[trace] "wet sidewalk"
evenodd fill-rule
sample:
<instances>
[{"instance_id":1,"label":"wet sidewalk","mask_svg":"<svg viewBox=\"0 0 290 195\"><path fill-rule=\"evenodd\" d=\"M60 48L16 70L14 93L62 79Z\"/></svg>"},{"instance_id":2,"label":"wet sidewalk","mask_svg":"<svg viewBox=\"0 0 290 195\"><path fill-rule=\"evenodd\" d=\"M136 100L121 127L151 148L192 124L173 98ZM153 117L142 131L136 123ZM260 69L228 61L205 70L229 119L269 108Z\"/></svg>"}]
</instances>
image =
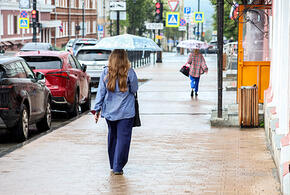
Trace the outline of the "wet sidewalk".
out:
<instances>
[{"instance_id":1,"label":"wet sidewalk","mask_svg":"<svg viewBox=\"0 0 290 195\"><path fill-rule=\"evenodd\" d=\"M163 64L142 68L136 71L140 79L150 79L140 86L139 99L142 127L133 129L132 140L129 161L124 170L124 176L115 176L110 174L107 152L107 126L103 118L98 124L94 123L93 116L88 114L73 122L5 156L0 159L0 195L23 194L161 194L226 194L233 195L237 194L254 195L260 194L271 195L279 194L279 183L275 175L276 169L270 154L266 147L264 129L212 128L209 121L211 110L217 102L216 77L216 57L209 54L206 58L210 72L201 78L199 97L191 99L189 85L189 80L178 72L181 65L185 63L186 57L171 54L165 54ZM235 102L234 92L225 92L225 103Z\"/></svg>"}]
</instances>

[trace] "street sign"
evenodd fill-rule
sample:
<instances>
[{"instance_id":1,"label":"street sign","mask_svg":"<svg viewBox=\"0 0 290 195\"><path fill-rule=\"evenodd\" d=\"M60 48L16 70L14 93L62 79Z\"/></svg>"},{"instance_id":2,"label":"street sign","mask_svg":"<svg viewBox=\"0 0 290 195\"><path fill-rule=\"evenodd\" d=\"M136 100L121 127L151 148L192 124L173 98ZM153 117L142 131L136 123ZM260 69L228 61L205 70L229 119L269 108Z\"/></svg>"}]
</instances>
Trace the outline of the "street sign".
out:
<instances>
[{"instance_id":1,"label":"street sign","mask_svg":"<svg viewBox=\"0 0 290 195\"><path fill-rule=\"evenodd\" d=\"M204 12L194 12L194 22L197 23L203 23L204 21Z\"/></svg>"},{"instance_id":2,"label":"street sign","mask_svg":"<svg viewBox=\"0 0 290 195\"><path fill-rule=\"evenodd\" d=\"M19 18L19 28L22 29L29 29L29 18Z\"/></svg>"},{"instance_id":3,"label":"street sign","mask_svg":"<svg viewBox=\"0 0 290 195\"><path fill-rule=\"evenodd\" d=\"M98 32L102 31L101 32L103 31L103 26L102 25L98 25Z\"/></svg>"},{"instance_id":4,"label":"street sign","mask_svg":"<svg viewBox=\"0 0 290 195\"><path fill-rule=\"evenodd\" d=\"M115 11L111 11L110 14L110 20L117 20L117 12ZM121 15L119 15L119 19L122 20L126 20L126 12L122 11L118 13Z\"/></svg>"},{"instance_id":5,"label":"street sign","mask_svg":"<svg viewBox=\"0 0 290 195\"><path fill-rule=\"evenodd\" d=\"M179 12L167 12L166 15L166 27L178 27L179 25L180 16Z\"/></svg>"},{"instance_id":6,"label":"street sign","mask_svg":"<svg viewBox=\"0 0 290 195\"><path fill-rule=\"evenodd\" d=\"M126 2L110 2L110 11L126 11Z\"/></svg>"},{"instance_id":7,"label":"street sign","mask_svg":"<svg viewBox=\"0 0 290 195\"><path fill-rule=\"evenodd\" d=\"M151 30L160 30L164 29L164 27L163 23L146 23L145 26L146 24L146 29Z\"/></svg>"},{"instance_id":8,"label":"street sign","mask_svg":"<svg viewBox=\"0 0 290 195\"><path fill-rule=\"evenodd\" d=\"M20 15L20 18L27 18L28 14L26 11L22 11Z\"/></svg>"},{"instance_id":9,"label":"street sign","mask_svg":"<svg viewBox=\"0 0 290 195\"><path fill-rule=\"evenodd\" d=\"M186 26L179 26L178 29L180 31L186 31Z\"/></svg>"},{"instance_id":10,"label":"street sign","mask_svg":"<svg viewBox=\"0 0 290 195\"><path fill-rule=\"evenodd\" d=\"M186 24L186 20L182 18L180 20L180 26L185 26Z\"/></svg>"},{"instance_id":11,"label":"street sign","mask_svg":"<svg viewBox=\"0 0 290 195\"><path fill-rule=\"evenodd\" d=\"M191 14L191 7L184 7L184 14Z\"/></svg>"},{"instance_id":12,"label":"street sign","mask_svg":"<svg viewBox=\"0 0 290 195\"><path fill-rule=\"evenodd\" d=\"M171 10L173 13L175 11L179 3L179 0L168 0L168 3Z\"/></svg>"}]
</instances>

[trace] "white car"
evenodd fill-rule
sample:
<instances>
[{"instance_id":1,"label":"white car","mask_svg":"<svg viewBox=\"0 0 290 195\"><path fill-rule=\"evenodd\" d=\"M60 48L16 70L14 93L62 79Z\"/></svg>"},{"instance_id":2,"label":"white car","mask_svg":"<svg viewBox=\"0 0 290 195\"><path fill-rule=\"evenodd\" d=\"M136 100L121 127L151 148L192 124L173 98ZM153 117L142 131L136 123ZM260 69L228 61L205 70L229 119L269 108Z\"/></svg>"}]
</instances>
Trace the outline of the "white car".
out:
<instances>
[{"instance_id":1,"label":"white car","mask_svg":"<svg viewBox=\"0 0 290 195\"><path fill-rule=\"evenodd\" d=\"M65 47L65 51L66 51L70 52L72 47L75 40L76 39L70 39L66 45Z\"/></svg>"},{"instance_id":2,"label":"white car","mask_svg":"<svg viewBox=\"0 0 290 195\"><path fill-rule=\"evenodd\" d=\"M95 91L98 85L101 73L103 71L104 67L108 65L108 60L111 53L111 50L106 50L98 49L97 50L95 46L84 46L77 51L76 56L76 57L80 63L86 65L87 67L86 73L91 77L91 82L92 92L96 92Z\"/></svg>"}]
</instances>

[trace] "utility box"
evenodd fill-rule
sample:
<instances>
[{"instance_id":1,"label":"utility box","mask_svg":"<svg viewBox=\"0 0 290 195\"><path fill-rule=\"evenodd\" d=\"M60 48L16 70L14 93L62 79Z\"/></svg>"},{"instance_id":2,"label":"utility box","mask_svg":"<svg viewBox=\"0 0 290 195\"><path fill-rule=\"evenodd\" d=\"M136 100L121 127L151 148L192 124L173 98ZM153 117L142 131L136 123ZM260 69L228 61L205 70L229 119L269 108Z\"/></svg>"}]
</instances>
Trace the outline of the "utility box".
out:
<instances>
[{"instance_id":1,"label":"utility box","mask_svg":"<svg viewBox=\"0 0 290 195\"><path fill-rule=\"evenodd\" d=\"M238 97L239 103L239 123L241 127L257 127L259 124L259 110L258 106L259 102L258 95L258 89L256 85L252 86L242 86L238 91L239 99Z\"/></svg>"}]
</instances>

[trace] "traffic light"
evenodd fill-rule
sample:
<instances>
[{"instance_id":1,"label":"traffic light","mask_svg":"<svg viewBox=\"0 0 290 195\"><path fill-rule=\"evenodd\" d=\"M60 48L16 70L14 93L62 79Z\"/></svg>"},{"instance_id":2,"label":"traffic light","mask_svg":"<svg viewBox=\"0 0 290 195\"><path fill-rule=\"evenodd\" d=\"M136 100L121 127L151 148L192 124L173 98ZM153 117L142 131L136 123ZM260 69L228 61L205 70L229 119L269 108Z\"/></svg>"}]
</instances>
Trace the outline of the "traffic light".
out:
<instances>
[{"instance_id":1,"label":"traffic light","mask_svg":"<svg viewBox=\"0 0 290 195\"><path fill-rule=\"evenodd\" d=\"M35 22L39 22L39 11L35 10L32 10L31 13L32 21Z\"/></svg>"},{"instance_id":2,"label":"traffic light","mask_svg":"<svg viewBox=\"0 0 290 195\"><path fill-rule=\"evenodd\" d=\"M155 16L156 22L158 22L162 21L163 17L162 19L163 11L163 4L161 2L157 2L155 5Z\"/></svg>"}]
</instances>

